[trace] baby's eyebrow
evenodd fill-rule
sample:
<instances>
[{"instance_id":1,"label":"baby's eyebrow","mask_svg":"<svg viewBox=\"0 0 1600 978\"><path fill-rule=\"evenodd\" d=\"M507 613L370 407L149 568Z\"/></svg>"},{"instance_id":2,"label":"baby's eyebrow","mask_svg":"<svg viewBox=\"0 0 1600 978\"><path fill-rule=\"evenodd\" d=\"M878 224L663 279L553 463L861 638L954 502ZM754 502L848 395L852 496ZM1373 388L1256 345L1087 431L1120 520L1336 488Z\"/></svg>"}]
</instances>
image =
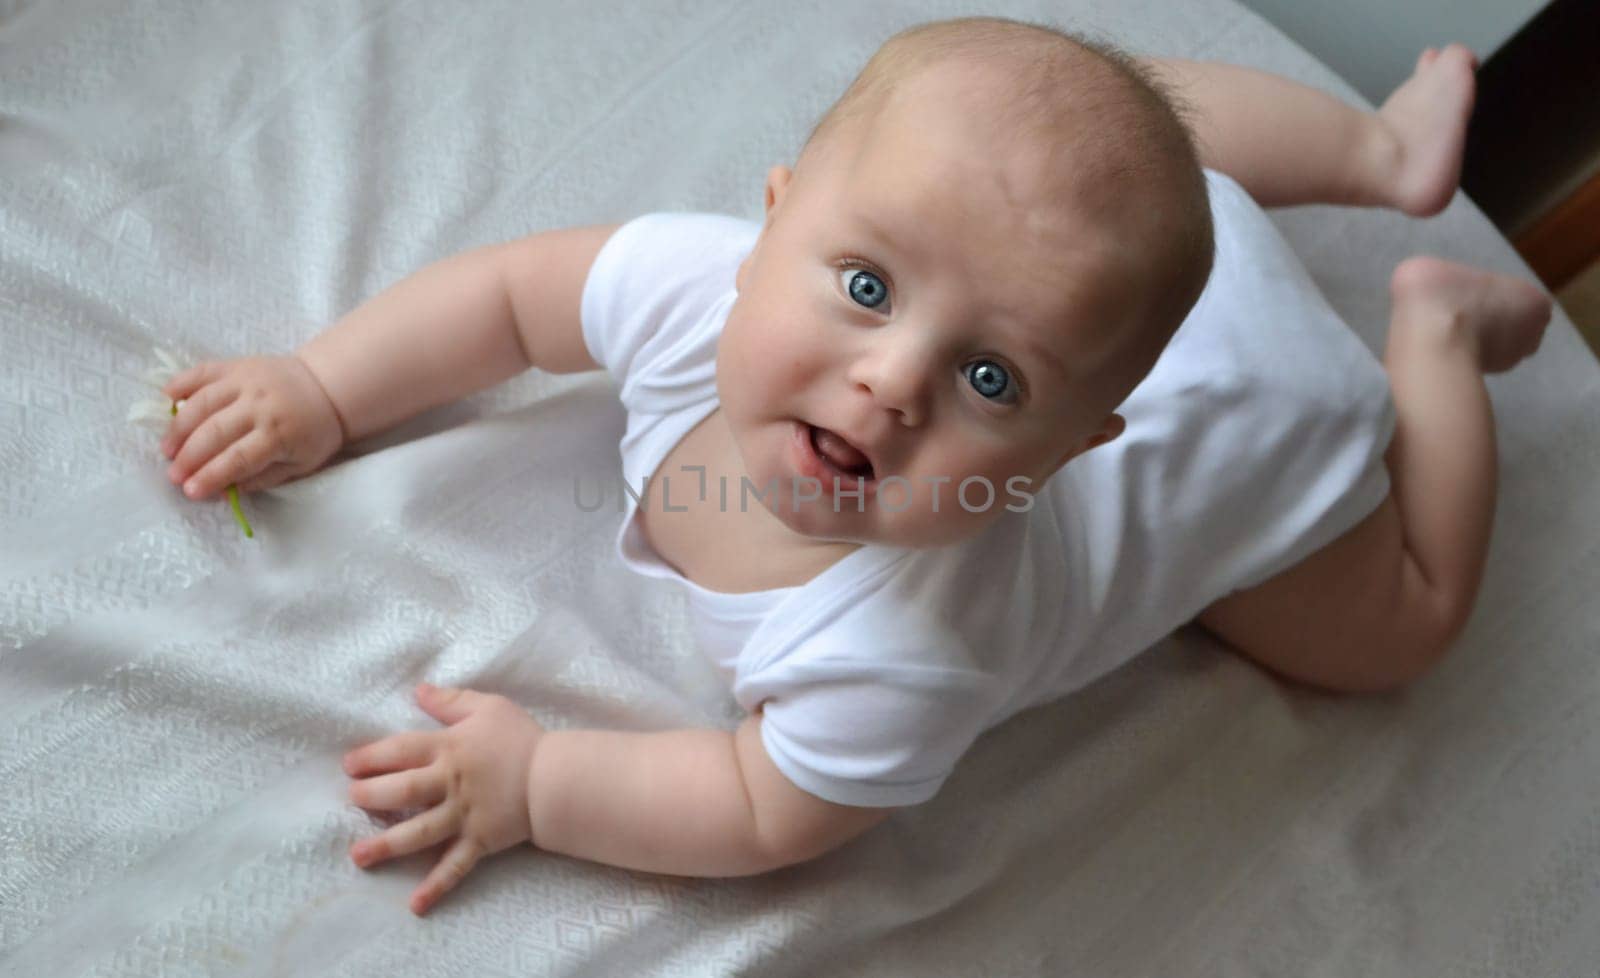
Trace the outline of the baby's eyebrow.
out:
<instances>
[{"instance_id":1,"label":"baby's eyebrow","mask_svg":"<svg viewBox=\"0 0 1600 978\"><path fill-rule=\"evenodd\" d=\"M1031 343L1025 348L1033 357L1045 363L1056 375L1056 379L1064 385L1072 381L1072 374L1061 359L1041 345Z\"/></svg>"},{"instance_id":2,"label":"baby's eyebrow","mask_svg":"<svg viewBox=\"0 0 1600 978\"><path fill-rule=\"evenodd\" d=\"M1041 331L1011 314L996 316L985 324L987 332L998 339L1008 349L1017 351L1026 356L1017 358L1025 365L1030 362L1040 362L1055 375L1055 380L1065 388L1077 379L1075 372L1069 368L1065 360L1035 338Z\"/></svg>"},{"instance_id":3,"label":"baby's eyebrow","mask_svg":"<svg viewBox=\"0 0 1600 978\"><path fill-rule=\"evenodd\" d=\"M887 230L863 212L858 212L856 216L859 221L871 236L877 239L878 243L888 250L897 254L901 253L894 240Z\"/></svg>"}]
</instances>

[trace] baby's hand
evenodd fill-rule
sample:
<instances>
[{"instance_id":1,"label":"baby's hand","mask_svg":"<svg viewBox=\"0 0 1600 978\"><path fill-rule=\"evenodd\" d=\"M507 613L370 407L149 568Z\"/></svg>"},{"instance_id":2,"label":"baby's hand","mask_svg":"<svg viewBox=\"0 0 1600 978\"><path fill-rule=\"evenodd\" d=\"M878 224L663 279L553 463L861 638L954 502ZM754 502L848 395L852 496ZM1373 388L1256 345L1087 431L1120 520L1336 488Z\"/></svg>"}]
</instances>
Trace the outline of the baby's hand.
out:
<instances>
[{"instance_id":1,"label":"baby's hand","mask_svg":"<svg viewBox=\"0 0 1600 978\"><path fill-rule=\"evenodd\" d=\"M167 474L192 499L204 499L234 484L243 491L265 489L316 470L340 448L344 440L341 423L330 399L307 365L296 356L274 356L201 363L173 377L162 390L170 399L183 401L162 442L160 451L173 461Z\"/></svg>"},{"instance_id":2,"label":"baby's hand","mask_svg":"<svg viewBox=\"0 0 1600 978\"><path fill-rule=\"evenodd\" d=\"M417 689L418 704L433 717L449 725L445 730L401 733L351 751L343 760L344 770L355 780L350 789L351 802L365 809L391 811L424 808L428 810L352 846L349 855L362 868L427 848L450 838L456 840L413 894L409 906L419 917L463 879L482 857L532 839L527 784L535 745L545 730L524 710L503 696L420 684Z\"/></svg>"}]
</instances>

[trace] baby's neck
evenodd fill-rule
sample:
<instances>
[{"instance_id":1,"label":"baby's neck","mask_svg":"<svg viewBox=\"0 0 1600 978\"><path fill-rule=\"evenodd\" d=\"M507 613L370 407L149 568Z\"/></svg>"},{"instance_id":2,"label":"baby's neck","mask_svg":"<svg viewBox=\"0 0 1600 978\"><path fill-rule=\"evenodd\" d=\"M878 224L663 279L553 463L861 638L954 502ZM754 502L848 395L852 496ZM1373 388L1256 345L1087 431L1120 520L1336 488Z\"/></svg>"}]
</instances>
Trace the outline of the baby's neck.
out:
<instances>
[{"instance_id":1,"label":"baby's neck","mask_svg":"<svg viewBox=\"0 0 1600 978\"><path fill-rule=\"evenodd\" d=\"M679 475L670 483L671 509L653 491L641 513L641 522L652 545L659 555L692 582L710 590L739 593L801 585L861 546L852 542L819 540L794 532L759 502L741 509L736 491L747 472L719 406L676 445L666 458L659 473L664 476ZM687 465L705 465L705 499L699 498L699 476L681 468ZM725 503L717 487L730 486Z\"/></svg>"}]
</instances>

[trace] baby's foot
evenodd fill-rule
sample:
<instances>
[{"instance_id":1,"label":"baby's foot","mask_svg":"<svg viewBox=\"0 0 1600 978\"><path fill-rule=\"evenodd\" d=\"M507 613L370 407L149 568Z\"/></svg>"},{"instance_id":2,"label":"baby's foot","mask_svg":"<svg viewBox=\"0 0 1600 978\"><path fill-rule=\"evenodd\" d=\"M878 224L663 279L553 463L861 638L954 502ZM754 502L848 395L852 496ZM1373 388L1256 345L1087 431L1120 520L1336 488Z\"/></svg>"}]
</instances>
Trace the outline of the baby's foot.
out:
<instances>
[{"instance_id":1,"label":"baby's foot","mask_svg":"<svg viewBox=\"0 0 1600 978\"><path fill-rule=\"evenodd\" d=\"M1458 185L1467 124L1474 103L1476 58L1468 48L1453 43L1440 51L1429 49L1422 53L1412 76L1393 92L1376 113L1399 143L1399 162L1390 184L1391 204L1409 215L1424 217L1438 213L1449 203Z\"/></svg>"},{"instance_id":2,"label":"baby's foot","mask_svg":"<svg viewBox=\"0 0 1600 978\"><path fill-rule=\"evenodd\" d=\"M1504 372L1538 349L1552 310L1552 299L1530 281L1432 257L1414 256L1401 263L1393 274L1390 287L1394 310L1394 323L1405 328L1438 330L1451 339L1463 341L1474 351L1482 373Z\"/></svg>"}]
</instances>

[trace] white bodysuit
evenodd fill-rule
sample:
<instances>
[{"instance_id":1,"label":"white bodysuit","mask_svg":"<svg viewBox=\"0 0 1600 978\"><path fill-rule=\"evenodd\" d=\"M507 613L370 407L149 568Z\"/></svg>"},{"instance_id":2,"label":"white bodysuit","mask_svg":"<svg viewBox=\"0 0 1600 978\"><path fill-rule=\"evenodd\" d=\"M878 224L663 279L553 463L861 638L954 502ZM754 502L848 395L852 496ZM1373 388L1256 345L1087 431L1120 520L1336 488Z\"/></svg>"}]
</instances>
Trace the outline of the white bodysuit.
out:
<instances>
[{"instance_id":1,"label":"white bodysuit","mask_svg":"<svg viewBox=\"0 0 1600 978\"><path fill-rule=\"evenodd\" d=\"M1059 697L1122 664L1228 593L1261 582L1331 542L1372 512L1390 490L1382 457L1394 430L1393 406L1382 365L1332 310L1261 209L1228 176L1206 172L1217 239L1215 265L1204 293L1147 378L1117 410L1127 421L1123 435L1072 460L1041 489L1026 512L1007 511L978 538L929 550L864 545L801 586L738 594L711 592L686 579L651 550L636 521L637 505L630 496L616 546L624 564L639 573L679 581L689 591L697 639L731 681L735 699L749 712L763 705L762 737L771 759L797 786L827 800L856 806L904 806L931 799L975 737L1021 710ZM582 295L582 330L591 354L619 384L628 424L620 448L623 477L636 493L653 475L651 505L664 475L680 500L697 484L692 473L656 473L671 448L715 408L715 349L735 294L735 272L755 241L760 225L720 215L661 213L624 224L600 250ZM1018 501L1000 491L995 506ZM955 506L953 484L941 504Z\"/></svg>"}]
</instances>

